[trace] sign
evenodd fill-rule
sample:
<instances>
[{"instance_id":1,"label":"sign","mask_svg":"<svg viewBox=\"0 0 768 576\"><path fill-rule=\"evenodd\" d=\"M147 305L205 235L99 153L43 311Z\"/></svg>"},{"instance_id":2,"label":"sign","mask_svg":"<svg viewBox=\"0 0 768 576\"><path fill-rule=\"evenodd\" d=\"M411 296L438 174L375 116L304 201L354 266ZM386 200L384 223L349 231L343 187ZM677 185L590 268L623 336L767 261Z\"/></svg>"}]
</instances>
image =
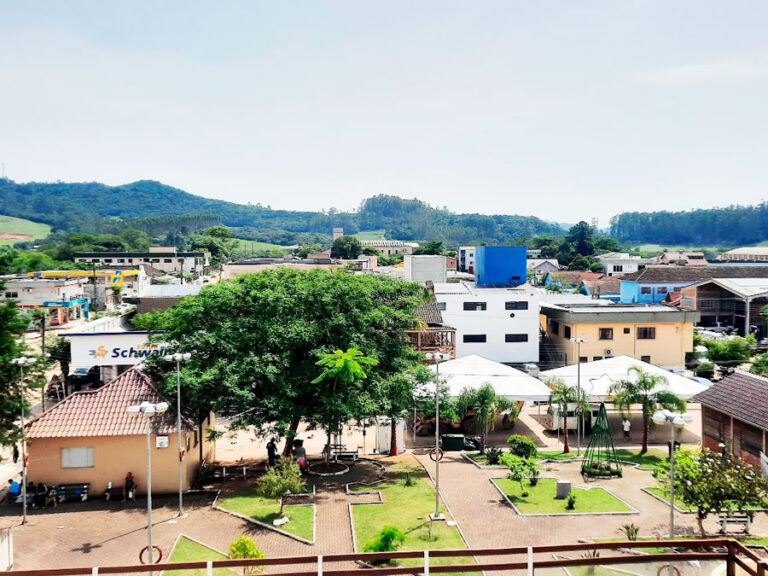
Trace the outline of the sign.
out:
<instances>
[{"instance_id":1,"label":"sign","mask_svg":"<svg viewBox=\"0 0 768 576\"><path fill-rule=\"evenodd\" d=\"M169 440L168 436L157 436L156 439L156 448L168 448L169 444Z\"/></svg>"},{"instance_id":2,"label":"sign","mask_svg":"<svg viewBox=\"0 0 768 576\"><path fill-rule=\"evenodd\" d=\"M121 270L115 270L111 276L109 281L111 287L123 287L123 275Z\"/></svg>"},{"instance_id":3,"label":"sign","mask_svg":"<svg viewBox=\"0 0 768 576\"><path fill-rule=\"evenodd\" d=\"M71 345L72 366L78 367L103 366L122 366L138 364L151 355L166 355L165 344L151 344L147 342L150 336L148 332L114 332L112 333L85 333L68 335Z\"/></svg>"}]
</instances>

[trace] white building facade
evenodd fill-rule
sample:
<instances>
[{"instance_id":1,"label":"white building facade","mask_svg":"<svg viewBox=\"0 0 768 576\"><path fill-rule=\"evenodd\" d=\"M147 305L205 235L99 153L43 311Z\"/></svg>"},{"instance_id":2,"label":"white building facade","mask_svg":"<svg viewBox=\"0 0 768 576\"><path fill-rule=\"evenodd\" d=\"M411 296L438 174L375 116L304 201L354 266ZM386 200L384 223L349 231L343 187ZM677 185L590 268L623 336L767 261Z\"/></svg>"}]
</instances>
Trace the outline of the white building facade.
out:
<instances>
[{"instance_id":1,"label":"white building facade","mask_svg":"<svg viewBox=\"0 0 768 576\"><path fill-rule=\"evenodd\" d=\"M148 252L81 252L73 254L76 262L93 264L97 267L126 266L136 266L140 264L147 264L168 274L192 274L196 276L202 275L210 265L210 255L206 252L178 252L175 247L150 247Z\"/></svg>"},{"instance_id":2,"label":"white building facade","mask_svg":"<svg viewBox=\"0 0 768 576\"><path fill-rule=\"evenodd\" d=\"M474 273L476 264L476 247L472 246L460 246L457 254L458 266L458 270L462 272Z\"/></svg>"},{"instance_id":3,"label":"white building facade","mask_svg":"<svg viewBox=\"0 0 768 576\"><path fill-rule=\"evenodd\" d=\"M438 283L434 284L436 300L445 323L456 328L456 357L475 354L500 363L520 365L539 362L539 296L531 286L523 285L513 288L477 288L474 283L463 282L459 283Z\"/></svg>"},{"instance_id":4,"label":"white building facade","mask_svg":"<svg viewBox=\"0 0 768 576\"><path fill-rule=\"evenodd\" d=\"M603 267L603 273L609 276L621 276L627 274L636 272L644 268L649 264L653 262L653 259L646 259L639 256L631 255L627 253L612 252L597 256Z\"/></svg>"}]
</instances>

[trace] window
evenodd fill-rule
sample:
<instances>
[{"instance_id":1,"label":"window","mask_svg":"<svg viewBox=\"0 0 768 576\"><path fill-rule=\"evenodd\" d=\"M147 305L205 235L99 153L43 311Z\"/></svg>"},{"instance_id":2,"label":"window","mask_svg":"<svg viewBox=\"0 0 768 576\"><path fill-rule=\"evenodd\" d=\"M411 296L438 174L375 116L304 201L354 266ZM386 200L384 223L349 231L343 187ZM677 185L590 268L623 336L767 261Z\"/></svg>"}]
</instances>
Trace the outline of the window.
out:
<instances>
[{"instance_id":1,"label":"window","mask_svg":"<svg viewBox=\"0 0 768 576\"><path fill-rule=\"evenodd\" d=\"M550 330L554 336L559 334L559 324L558 322L554 320L550 320Z\"/></svg>"},{"instance_id":2,"label":"window","mask_svg":"<svg viewBox=\"0 0 768 576\"><path fill-rule=\"evenodd\" d=\"M584 363L588 362L588 357L579 357L578 363Z\"/></svg>"},{"instance_id":3,"label":"window","mask_svg":"<svg viewBox=\"0 0 768 576\"><path fill-rule=\"evenodd\" d=\"M18 298L18 292L14 291L6 291L5 294L5 298L14 298L12 299Z\"/></svg>"},{"instance_id":4,"label":"window","mask_svg":"<svg viewBox=\"0 0 768 576\"><path fill-rule=\"evenodd\" d=\"M624 334L629 334L631 333L631 329L629 327L626 327L622 329Z\"/></svg>"},{"instance_id":5,"label":"window","mask_svg":"<svg viewBox=\"0 0 768 576\"><path fill-rule=\"evenodd\" d=\"M124 263L125 261L125 259L121 258L116 261L119 263Z\"/></svg>"},{"instance_id":6,"label":"window","mask_svg":"<svg viewBox=\"0 0 768 576\"><path fill-rule=\"evenodd\" d=\"M593 359L593 361L598 361L603 359L603 357L601 356L594 356Z\"/></svg>"},{"instance_id":7,"label":"window","mask_svg":"<svg viewBox=\"0 0 768 576\"><path fill-rule=\"evenodd\" d=\"M61 468L90 468L94 466L93 457L93 447L76 447L72 448L61 448Z\"/></svg>"},{"instance_id":8,"label":"window","mask_svg":"<svg viewBox=\"0 0 768 576\"><path fill-rule=\"evenodd\" d=\"M172 263L172 259L168 258L166 259L164 259L164 263Z\"/></svg>"},{"instance_id":9,"label":"window","mask_svg":"<svg viewBox=\"0 0 768 576\"><path fill-rule=\"evenodd\" d=\"M485 311L487 308L487 302L464 302L463 307L464 311Z\"/></svg>"},{"instance_id":10,"label":"window","mask_svg":"<svg viewBox=\"0 0 768 576\"><path fill-rule=\"evenodd\" d=\"M651 356L641 356L641 361L647 363L651 364Z\"/></svg>"},{"instance_id":11,"label":"window","mask_svg":"<svg viewBox=\"0 0 768 576\"><path fill-rule=\"evenodd\" d=\"M660 294L667 294L667 288L665 287L660 287L657 289L657 293Z\"/></svg>"},{"instance_id":12,"label":"window","mask_svg":"<svg viewBox=\"0 0 768 576\"><path fill-rule=\"evenodd\" d=\"M445 311L446 309L446 303L444 302L437 302L437 306L440 311Z\"/></svg>"},{"instance_id":13,"label":"window","mask_svg":"<svg viewBox=\"0 0 768 576\"><path fill-rule=\"evenodd\" d=\"M155 263L159 263L160 261L160 259L154 258L150 260L152 261L150 262Z\"/></svg>"},{"instance_id":14,"label":"window","mask_svg":"<svg viewBox=\"0 0 768 576\"><path fill-rule=\"evenodd\" d=\"M646 286L642 287L641 288L641 294L647 294L645 295L651 294L651 288Z\"/></svg>"},{"instance_id":15,"label":"window","mask_svg":"<svg viewBox=\"0 0 768 576\"><path fill-rule=\"evenodd\" d=\"M563 336L565 338L570 339L571 335L571 327L566 325L565 327L564 325Z\"/></svg>"},{"instance_id":16,"label":"window","mask_svg":"<svg viewBox=\"0 0 768 576\"><path fill-rule=\"evenodd\" d=\"M112 263L113 261L114 260L110 258L107 258L103 260L105 261L103 262L108 263Z\"/></svg>"},{"instance_id":17,"label":"window","mask_svg":"<svg viewBox=\"0 0 768 576\"><path fill-rule=\"evenodd\" d=\"M599 339L602 340L612 340L613 338L613 328L599 328Z\"/></svg>"},{"instance_id":18,"label":"window","mask_svg":"<svg viewBox=\"0 0 768 576\"><path fill-rule=\"evenodd\" d=\"M505 310L528 310L528 301L511 301L509 302L505 302Z\"/></svg>"},{"instance_id":19,"label":"window","mask_svg":"<svg viewBox=\"0 0 768 576\"><path fill-rule=\"evenodd\" d=\"M485 334L465 334L463 337L463 343L484 343L488 340Z\"/></svg>"},{"instance_id":20,"label":"window","mask_svg":"<svg viewBox=\"0 0 768 576\"><path fill-rule=\"evenodd\" d=\"M522 342L528 342L528 334L505 334L505 342L509 343Z\"/></svg>"},{"instance_id":21,"label":"window","mask_svg":"<svg viewBox=\"0 0 768 576\"><path fill-rule=\"evenodd\" d=\"M637 330L637 339L655 339L655 327L638 327Z\"/></svg>"},{"instance_id":22,"label":"window","mask_svg":"<svg viewBox=\"0 0 768 576\"><path fill-rule=\"evenodd\" d=\"M714 309L716 306L716 300L714 299L704 299L704 298L700 300L700 308L705 309Z\"/></svg>"},{"instance_id":23,"label":"window","mask_svg":"<svg viewBox=\"0 0 768 576\"><path fill-rule=\"evenodd\" d=\"M613 267L613 271L616 272L623 272L623 265L614 265Z\"/></svg>"}]
</instances>

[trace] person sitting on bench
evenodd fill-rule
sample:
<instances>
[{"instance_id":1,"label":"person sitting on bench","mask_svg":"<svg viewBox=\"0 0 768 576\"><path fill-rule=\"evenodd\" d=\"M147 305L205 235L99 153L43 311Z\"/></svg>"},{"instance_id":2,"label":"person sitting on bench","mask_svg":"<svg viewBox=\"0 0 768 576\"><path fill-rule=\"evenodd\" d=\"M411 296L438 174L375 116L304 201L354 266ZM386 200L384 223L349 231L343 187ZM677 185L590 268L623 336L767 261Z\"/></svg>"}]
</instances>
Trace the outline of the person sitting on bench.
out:
<instances>
[{"instance_id":1,"label":"person sitting on bench","mask_svg":"<svg viewBox=\"0 0 768 576\"><path fill-rule=\"evenodd\" d=\"M127 498L135 501L136 491L138 486L132 473L133 472L128 472L125 478L123 486L123 503Z\"/></svg>"},{"instance_id":2,"label":"person sitting on bench","mask_svg":"<svg viewBox=\"0 0 768 576\"><path fill-rule=\"evenodd\" d=\"M18 481L13 479L9 479L8 482L9 486L7 491L2 501L4 502L8 502L12 504L16 502L19 497L21 493L21 485Z\"/></svg>"}]
</instances>

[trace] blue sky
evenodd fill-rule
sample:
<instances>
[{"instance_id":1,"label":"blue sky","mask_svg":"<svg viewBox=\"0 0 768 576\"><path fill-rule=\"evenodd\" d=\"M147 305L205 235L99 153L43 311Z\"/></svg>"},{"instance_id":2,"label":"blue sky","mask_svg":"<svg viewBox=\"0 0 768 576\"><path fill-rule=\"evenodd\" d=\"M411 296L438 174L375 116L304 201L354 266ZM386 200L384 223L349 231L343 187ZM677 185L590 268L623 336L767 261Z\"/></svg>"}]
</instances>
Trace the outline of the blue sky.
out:
<instances>
[{"instance_id":1,"label":"blue sky","mask_svg":"<svg viewBox=\"0 0 768 576\"><path fill-rule=\"evenodd\" d=\"M417 198L459 212L534 214L546 219L569 222L596 217L604 227L610 216L623 211L707 207L765 200L768 169L768 3L731 1L479 2L424 1L272 2L20 2L0 0L0 159L8 176L18 181L102 181L112 185L150 178L205 196L291 209L354 208L367 196L384 193Z\"/></svg>"}]
</instances>

